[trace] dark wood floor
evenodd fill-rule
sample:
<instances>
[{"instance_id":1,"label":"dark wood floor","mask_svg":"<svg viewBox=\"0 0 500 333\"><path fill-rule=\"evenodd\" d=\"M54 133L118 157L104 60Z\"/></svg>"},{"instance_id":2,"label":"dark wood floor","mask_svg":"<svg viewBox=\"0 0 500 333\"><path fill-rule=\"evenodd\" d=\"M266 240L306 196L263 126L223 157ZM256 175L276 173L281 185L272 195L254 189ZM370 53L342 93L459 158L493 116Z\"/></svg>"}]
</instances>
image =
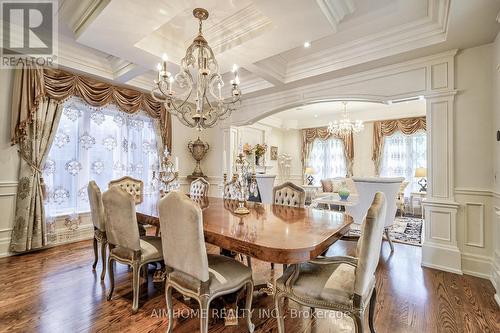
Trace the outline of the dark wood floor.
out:
<instances>
[{"instance_id":1,"label":"dark wood floor","mask_svg":"<svg viewBox=\"0 0 500 333\"><path fill-rule=\"evenodd\" d=\"M93 253L90 240L29 254L0 259L0 332L164 332L167 326L164 296L162 286L156 286L150 281L142 296L138 313L131 314L131 275L125 266L117 265L117 285L113 301L106 301L105 296L109 281L101 282L99 278L101 265L94 273L91 268ZM489 281L469 276L461 276L420 267L420 248L406 245L396 244L395 254L390 255L388 244L384 244L377 273L378 296L375 320L375 325L379 332L500 332L500 312L494 300L494 289ZM286 320L287 332L351 332L352 324L349 319L344 319L333 313L318 312L315 319L308 318L306 309L290 302ZM256 326L256 332L276 332L276 321L268 310L273 308L272 298L264 295L255 295L253 305L253 321ZM175 307L179 315L174 327L174 332L199 332L198 319L189 319L189 309L197 310L197 305L191 301L185 302L180 295L176 294ZM224 327L224 320L213 317L210 323L210 332L246 332L245 320L240 320L240 326ZM257 282L263 282L273 276L268 263L254 262L254 277ZM330 250L330 255L352 254L355 242L338 242ZM282 272L277 268L275 276ZM223 306L215 303L215 308Z\"/></svg>"}]
</instances>

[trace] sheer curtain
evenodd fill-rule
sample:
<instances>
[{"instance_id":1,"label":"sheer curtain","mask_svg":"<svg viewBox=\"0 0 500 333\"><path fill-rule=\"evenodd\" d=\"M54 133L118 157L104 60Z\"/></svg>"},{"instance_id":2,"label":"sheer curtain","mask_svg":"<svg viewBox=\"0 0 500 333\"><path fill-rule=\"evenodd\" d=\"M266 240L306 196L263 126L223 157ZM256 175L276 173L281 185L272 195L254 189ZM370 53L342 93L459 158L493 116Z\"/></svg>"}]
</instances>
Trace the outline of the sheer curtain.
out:
<instances>
[{"instance_id":1,"label":"sheer curtain","mask_svg":"<svg viewBox=\"0 0 500 333\"><path fill-rule=\"evenodd\" d=\"M80 223L71 221L76 218L76 214L90 211L87 190L88 180L95 180L103 192L106 190L110 180L119 178L126 175L143 180L145 187L146 203L153 190L151 186L152 172L158 168L158 158L157 141L154 120L141 112L133 115L129 115L122 112L114 105L109 105L103 108L96 109L76 98L70 98L64 105L60 122L47 159L43 168L43 175L47 188L47 197L45 204L48 223L53 222L54 216L70 216L69 223Z\"/></svg>"},{"instance_id":2,"label":"sheer curtain","mask_svg":"<svg viewBox=\"0 0 500 333\"><path fill-rule=\"evenodd\" d=\"M341 139L332 138L326 139L328 140L315 139L310 155L309 154L308 166L314 168L316 172L314 176L316 184L319 184L321 179L337 177L345 177L347 173L347 166L344 148L344 144Z\"/></svg>"},{"instance_id":3,"label":"sheer curtain","mask_svg":"<svg viewBox=\"0 0 500 333\"><path fill-rule=\"evenodd\" d=\"M417 184L418 180L414 176L416 167L426 167L426 131L419 131L411 135L406 135L398 131L394 134L384 138L381 166L381 177L393 177L400 176L404 177L410 183L405 190L405 196L408 197L411 193L419 190L420 186Z\"/></svg>"}]
</instances>

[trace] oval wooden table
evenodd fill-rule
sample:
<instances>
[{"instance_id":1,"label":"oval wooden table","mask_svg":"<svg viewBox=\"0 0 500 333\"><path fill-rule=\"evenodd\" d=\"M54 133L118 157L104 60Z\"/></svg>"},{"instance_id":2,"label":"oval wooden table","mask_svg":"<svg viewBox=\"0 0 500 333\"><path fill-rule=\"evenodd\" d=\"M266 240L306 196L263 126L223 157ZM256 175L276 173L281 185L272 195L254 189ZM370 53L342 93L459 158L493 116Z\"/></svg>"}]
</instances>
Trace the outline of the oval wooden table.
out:
<instances>
[{"instance_id":1,"label":"oval wooden table","mask_svg":"<svg viewBox=\"0 0 500 333\"><path fill-rule=\"evenodd\" d=\"M232 212L238 205L238 201L210 197L202 199L192 199L202 207L203 215L205 242L263 261L282 264L295 264L307 261L315 258L324 252L347 232L353 219L344 213L308 208L295 208L276 205L253 203L246 203L251 213L244 215L238 215ZM138 205L138 222L159 226L159 220L155 209L150 204L149 209Z\"/></svg>"}]
</instances>

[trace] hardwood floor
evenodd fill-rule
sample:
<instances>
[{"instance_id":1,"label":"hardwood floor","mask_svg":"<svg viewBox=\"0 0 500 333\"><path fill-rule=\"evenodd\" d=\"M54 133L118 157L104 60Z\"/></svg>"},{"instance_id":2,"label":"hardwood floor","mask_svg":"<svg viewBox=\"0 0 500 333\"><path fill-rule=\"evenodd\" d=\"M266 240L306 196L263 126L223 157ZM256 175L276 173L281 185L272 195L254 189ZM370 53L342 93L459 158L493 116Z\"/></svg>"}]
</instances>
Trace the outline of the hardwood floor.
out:
<instances>
[{"instance_id":1,"label":"hardwood floor","mask_svg":"<svg viewBox=\"0 0 500 333\"><path fill-rule=\"evenodd\" d=\"M113 301L106 301L106 288L110 285L106 277L105 283L100 281L101 264L92 272L93 252L90 240L28 254L0 259L0 332L165 332L167 324L163 287L152 284L151 278L146 290L144 286L138 313L131 314L131 274L125 266L117 265L116 284ZM396 243L395 253L390 256L389 245L384 243L377 273L377 285L378 295L375 319L375 326L379 332L500 332L500 311L494 300L494 289L489 281L465 275L461 276L420 267L420 248ZM286 320L287 332L351 332L353 323L337 314L316 310L312 319L308 310L290 302ZM273 305L272 297L256 294L254 298L252 318L258 332L277 332L276 323L272 313ZM174 332L199 332L199 321L195 318L189 318L190 310L195 311L199 308L193 301L186 301L178 294L174 294L174 305L178 315L174 327ZM247 332L244 320L240 319L239 326L224 326L224 319L213 317L210 323L210 332ZM272 276L269 264L253 260L255 283L262 283ZM339 241L329 250L329 255L353 254L355 243ZM222 300L213 304L216 310L222 308ZM275 270L276 277L281 274L280 268Z\"/></svg>"}]
</instances>

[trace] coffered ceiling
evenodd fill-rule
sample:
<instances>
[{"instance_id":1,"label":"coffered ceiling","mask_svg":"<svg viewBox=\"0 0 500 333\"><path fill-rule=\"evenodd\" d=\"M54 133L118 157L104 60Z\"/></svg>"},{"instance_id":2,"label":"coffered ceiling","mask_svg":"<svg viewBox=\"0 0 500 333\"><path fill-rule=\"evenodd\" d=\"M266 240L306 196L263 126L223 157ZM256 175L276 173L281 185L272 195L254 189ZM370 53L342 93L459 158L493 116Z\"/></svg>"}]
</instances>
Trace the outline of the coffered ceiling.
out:
<instances>
[{"instance_id":1,"label":"coffered ceiling","mask_svg":"<svg viewBox=\"0 0 500 333\"><path fill-rule=\"evenodd\" d=\"M154 69L163 52L169 54L170 70L175 73L187 47L197 32L198 24L192 15L193 8L204 7L211 13L204 25L204 35L215 52L222 73L228 73L234 62L241 67L242 92L247 95L256 95L298 84L303 80L320 80L326 76L357 70L356 66L370 64L387 58L408 57L412 52L416 54L438 52L444 49L469 47L492 41L498 31L497 14L500 9L500 0L321 0L232 0L60 0L60 64L105 77L112 80L146 89L150 88L154 75ZM310 42L310 47L304 48L305 41Z\"/></svg>"}]
</instances>

